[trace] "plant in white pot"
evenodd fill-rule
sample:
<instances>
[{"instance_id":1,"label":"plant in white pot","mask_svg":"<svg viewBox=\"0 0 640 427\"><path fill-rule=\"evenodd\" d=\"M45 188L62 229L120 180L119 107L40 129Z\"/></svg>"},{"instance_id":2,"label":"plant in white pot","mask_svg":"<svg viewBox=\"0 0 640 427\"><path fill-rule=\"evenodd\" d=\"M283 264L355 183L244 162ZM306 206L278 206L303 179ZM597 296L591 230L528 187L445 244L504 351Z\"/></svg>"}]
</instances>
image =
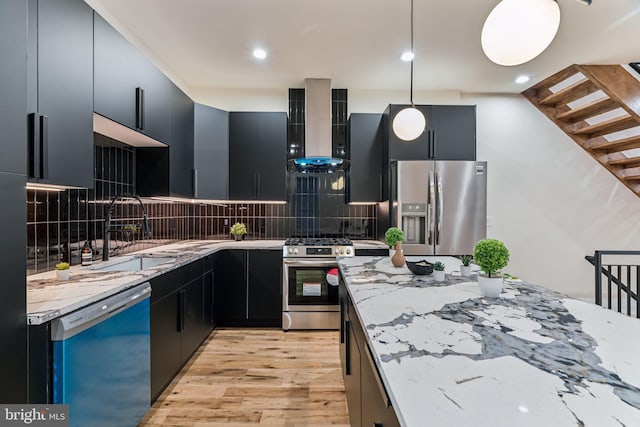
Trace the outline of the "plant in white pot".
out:
<instances>
[{"instance_id":1,"label":"plant in white pot","mask_svg":"<svg viewBox=\"0 0 640 427\"><path fill-rule=\"evenodd\" d=\"M385 241L390 248L395 248L395 252L392 256L391 259L392 264L396 267L402 267L405 263L405 258L403 254L402 247L402 243L404 239L404 234L402 230L396 227L390 227L385 233Z\"/></svg>"},{"instance_id":2,"label":"plant in white pot","mask_svg":"<svg viewBox=\"0 0 640 427\"><path fill-rule=\"evenodd\" d=\"M433 264L433 276L436 281L444 281L445 277L445 266L443 262L438 261Z\"/></svg>"},{"instance_id":3,"label":"plant in white pot","mask_svg":"<svg viewBox=\"0 0 640 427\"><path fill-rule=\"evenodd\" d=\"M470 255L463 255L460 257L461 263L460 269L461 273L461 276L463 276L467 277L471 275L471 268L470 264L474 256Z\"/></svg>"},{"instance_id":4,"label":"plant in white pot","mask_svg":"<svg viewBox=\"0 0 640 427\"><path fill-rule=\"evenodd\" d=\"M232 226L230 230L230 235L231 233L234 237L236 241L239 241L244 238L244 237L247 233L247 229L245 224L237 222L232 225Z\"/></svg>"},{"instance_id":5,"label":"plant in white pot","mask_svg":"<svg viewBox=\"0 0 640 427\"><path fill-rule=\"evenodd\" d=\"M478 274L478 283L482 295L489 297L499 297L503 286L503 278L499 270L507 266L510 254L503 242L496 239L485 239L477 242L474 248L473 256L477 265L479 265L484 274Z\"/></svg>"},{"instance_id":6,"label":"plant in white pot","mask_svg":"<svg viewBox=\"0 0 640 427\"><path fill-rule=\"evenodd\" d=\"M70 276L70 269L69 271L70 266L69 263L64 262L60 262L62 263L58 263L55 267L56 275L57 280L68 280Z\"/></svg>"}]
</instances>

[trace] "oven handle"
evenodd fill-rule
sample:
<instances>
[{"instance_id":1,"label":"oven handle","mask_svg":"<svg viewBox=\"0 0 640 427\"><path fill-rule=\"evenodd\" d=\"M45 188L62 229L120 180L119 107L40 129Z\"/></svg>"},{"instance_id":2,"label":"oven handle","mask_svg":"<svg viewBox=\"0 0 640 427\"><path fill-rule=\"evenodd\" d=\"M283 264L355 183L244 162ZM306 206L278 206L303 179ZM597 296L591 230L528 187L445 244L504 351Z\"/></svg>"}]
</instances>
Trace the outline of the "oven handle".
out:
<instances>
[{"instance_id":1,"label":"oven handle","mask_svg":"<svg viewBox=\"0 0 640 427\"><path fill-rule=\"evenodd\" d=\"M283 263L288 266L309 266L313 267L330 266L337 267L338 265L336 259L330 260L305 260L295 259L297 260L291 259L283 259Z\"/></svg>"}]
</instances>

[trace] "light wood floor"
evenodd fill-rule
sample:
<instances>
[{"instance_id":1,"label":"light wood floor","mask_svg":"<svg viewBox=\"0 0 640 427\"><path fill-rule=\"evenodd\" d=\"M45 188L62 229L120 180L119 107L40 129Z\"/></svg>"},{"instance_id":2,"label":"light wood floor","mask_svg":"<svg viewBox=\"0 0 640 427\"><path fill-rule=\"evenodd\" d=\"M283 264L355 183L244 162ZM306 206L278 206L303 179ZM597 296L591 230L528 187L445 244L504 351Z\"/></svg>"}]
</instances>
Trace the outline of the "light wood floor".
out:
<instances>
[{"instance_id":1,"label":"light wood floor","mask_svg":"<svg viewBox=\"0 0 640 427\"><path fill-rule=\"evenodd\" d=\"M152 407L139 425L148 427L165 426L317 426L340 425L348 427L349 423L338 349L338 333L334 331L284 331L272 329L217 329L210 336Z\"/></svg>"}]
</instances>

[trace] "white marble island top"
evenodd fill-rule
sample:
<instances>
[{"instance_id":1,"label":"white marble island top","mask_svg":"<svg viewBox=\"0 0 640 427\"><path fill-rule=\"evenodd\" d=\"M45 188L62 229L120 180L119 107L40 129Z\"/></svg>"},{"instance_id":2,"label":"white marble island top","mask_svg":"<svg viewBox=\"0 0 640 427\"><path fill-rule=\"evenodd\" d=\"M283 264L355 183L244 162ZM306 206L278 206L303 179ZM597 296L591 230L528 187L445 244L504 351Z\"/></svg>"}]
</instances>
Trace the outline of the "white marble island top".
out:
<instances>
[{"instance_id":1,"label":"white marble island top","mask_svg":"<svg viewBox=\"0 0 640 427\"><path fill-rule=\"evenodd\" d=\"M500 298L482 298L474 279L448 274L444 282L434 282L432 276L413 276L406 267L394 268L387 257L339 258L340 268L380 373L401 424L405 426L488 426L495 427L588 426L601 427L640 426L640 321L526 282L507 283ZM460 262L452 258L406 257L410 259L446 260L448 272L458 268Z\"/></svg>"}]
</instances>

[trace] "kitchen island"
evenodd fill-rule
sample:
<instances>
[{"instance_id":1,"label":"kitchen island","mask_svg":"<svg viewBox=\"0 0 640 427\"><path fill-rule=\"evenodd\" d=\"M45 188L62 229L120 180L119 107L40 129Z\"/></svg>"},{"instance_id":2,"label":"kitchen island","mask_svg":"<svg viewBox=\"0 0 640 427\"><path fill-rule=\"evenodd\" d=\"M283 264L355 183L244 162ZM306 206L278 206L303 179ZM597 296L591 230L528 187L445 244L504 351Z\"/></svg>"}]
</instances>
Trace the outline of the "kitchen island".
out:
<instances>
[{"instance_id":1,"label":"kitchen island","mask_svg":"<svg viewBox=\"0 0 640 427\"><path fill-rule=\"evenodd\" d=\"M347 291L363 329L373 361L400 424L404 426L598 426L640 426L640 371L637 360L640 349L640 322L587 302L576 300L534 284L518 281L507 282L500 298L481 297L474 275L464 278L454 271L459 265L458 259L445 257L422 257L432 262L439 260L445 261L447 274L444 282L435 282L432 276L414 276L406 267L394 268L388 257L339 258L339 266Z\"/></svg>"}]
</instances>

